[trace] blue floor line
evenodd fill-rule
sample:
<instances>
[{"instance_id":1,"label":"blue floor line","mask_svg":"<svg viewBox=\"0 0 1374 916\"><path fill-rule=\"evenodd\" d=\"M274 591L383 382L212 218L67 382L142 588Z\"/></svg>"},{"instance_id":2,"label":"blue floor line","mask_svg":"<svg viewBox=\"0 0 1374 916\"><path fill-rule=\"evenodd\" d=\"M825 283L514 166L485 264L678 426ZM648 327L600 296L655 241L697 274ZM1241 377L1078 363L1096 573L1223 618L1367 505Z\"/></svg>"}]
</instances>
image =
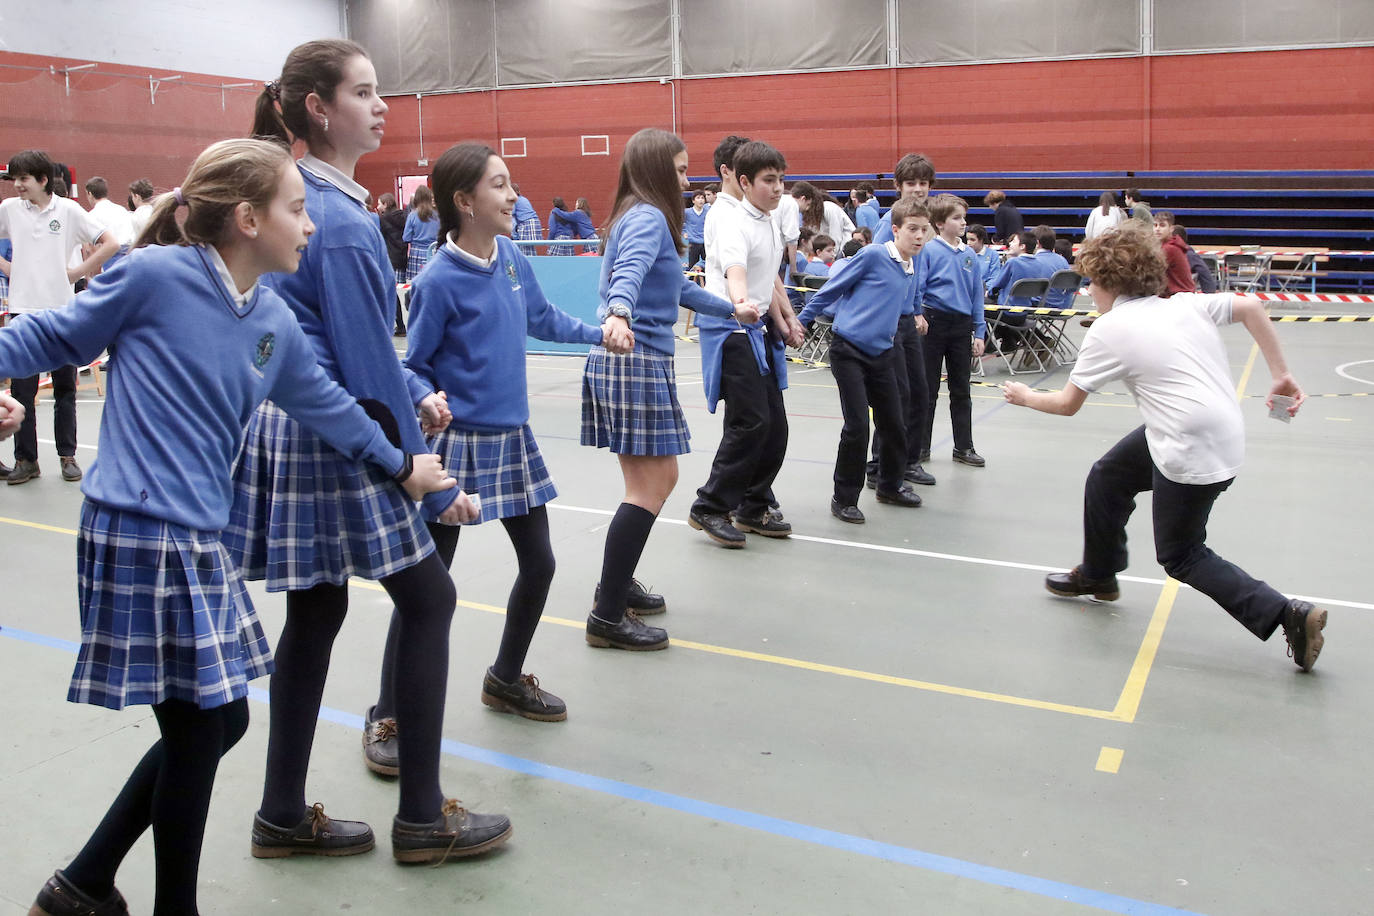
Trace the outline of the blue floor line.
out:
<instances>
[{"instance_id":1,"label":"blue floor line","mask_svg":"<svg viewBox=\"0 0 1374 916\"><path fill-rule=\"evenodd\" d=\"M633 801L841 851L883 860L1128 916L1198 916L1202 914L887 843L664 792L551 765L444 738L441 750L450 756ZM75 654L80 649L77 642L8 627L0 627L0 636ZM361 732L364 723L362 716L322 706L319 719ZM267 705L268 691L250 686L249 698Z\"/></svg>"}]
</instances>

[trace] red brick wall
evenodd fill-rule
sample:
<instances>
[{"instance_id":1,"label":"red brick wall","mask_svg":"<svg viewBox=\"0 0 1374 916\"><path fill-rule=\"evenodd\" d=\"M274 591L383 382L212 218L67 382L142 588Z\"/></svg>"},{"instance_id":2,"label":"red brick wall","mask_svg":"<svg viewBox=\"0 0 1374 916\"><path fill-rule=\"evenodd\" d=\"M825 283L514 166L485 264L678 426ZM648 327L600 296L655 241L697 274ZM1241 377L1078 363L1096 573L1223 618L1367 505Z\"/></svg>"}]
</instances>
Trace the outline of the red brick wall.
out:
<instances>
[{"instance_id":1,"label":"red brick wall","mask_svg":"<svg viewBox=\"0 0 1374 916\"><path fill-rule=\"evenodd\" d=\"M448 145L466 139L526 138L528 157L507 163L543 219L553 196L588 197L598 223L608 215L620 153L630 135L646 125L677 129L688 143L694 176L709 173L711 151L720 136L733 131L768 140L783 149L791 174L888 172L901 152L923 150L942 172L971 171L1372 168L1369 137L1374 133L1374 47L839 72L465 93L424 98L424 154L432 163ZM247 132L254 96L230 90L222 112L219 90L166 83L150 105L146 70L100 63L99 70L134 75L136 80L74 73L69 97L61 75L0 66L6 108L0 120L0 159L27 146L45 148L75 167L80 177L104 174L116 189L145 174L165 188L179 181L193 156L212 140ZM387 139L380 151L361 160L358 178L376 193L390 190L397 175L422 173L416 101L413 97L390 98ZM61 67L80 62L0 52L0 64ZM609 134L611 156L581 156L582 134ZM185 80L204 83L239 82L237 78L187 74Z\"/></svg>"},{"instance_id":2,"label":"red brick wall","mask_svg":"<svg viewBox=\"0 0 1374 916\"><path fill-rule=\"evenodd\" d=\"M95 68L101 73L77 72L70 74L71 92L67 94L63 74L49 72L49 67L63 68L87 62L0 51L0 94L3 98L3 113L0 117L0 162L23 149L42 149L74 170L78 184L97 174L109 180L112 199L123 204L128 183L145 176L158 188L170 188L180 183L195 156L213 141L250 132L255 95L244 89L225 91L222 109L220 89L186 83L213 84L247 82L240 78L185 73L179 82L163 82L157 91L155 102L150 101L148 75L165 76L172 72L102 63ZM11 197L13 188L6 183L1 194Z\"/></svg>"}]
</instances>

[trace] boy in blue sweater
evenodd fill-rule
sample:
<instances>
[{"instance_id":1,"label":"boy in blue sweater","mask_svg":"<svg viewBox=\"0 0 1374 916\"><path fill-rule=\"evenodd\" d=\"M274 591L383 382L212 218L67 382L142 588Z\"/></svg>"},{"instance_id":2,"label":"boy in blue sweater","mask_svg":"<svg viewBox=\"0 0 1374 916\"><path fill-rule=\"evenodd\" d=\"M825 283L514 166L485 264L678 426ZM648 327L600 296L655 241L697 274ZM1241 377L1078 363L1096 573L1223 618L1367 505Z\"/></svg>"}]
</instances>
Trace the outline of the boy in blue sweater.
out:
<instances>
[{"instance_id":1,"label":"boy in blue sweater","mask_svg":"<svg viewBox=\"0 0 1374 916\"><path fill-rule=\"evenodd\" d=\"M918 329L924 329L925 320L915 302L916 278L914 259L922 247L930 224L925 206L912 198L894 204L891 217L897 227L893 242L867 246L855 254L841 276L830 281L813 298L799 318L805 327L820 315L835 315L829 358L838 389L844 421L837 454L831 512L838 520L858 524L866 520L856 504L864 482L864 463L869 437L868 413L871 406L875 423L883 432L876 494L878 502L913 508L921 506L921 499L903 480L907 447L903 407L896 374L898 324L905 307L913 308Z\"/></svg>"},{"instance_id":2,"label":"boy in blue sweater","mask_svg":"<svg viewBox=\"0 0 1374 916\"><path fill-rule=\"evenodd\" d=\"M926 426L926 413L929 394L927 385L922 331L918 332L914 320L915 313L911 304L907 304L899 321L896 365L899 391L903 399L906 422L907 456L906 480L921 485L935 485L937 479L925 470L920 449L921 438ZM929 191L935 179L933 163L921 153L909 153L902 157L894 166L894 185L901 200L912 200L926 206ZM873 437L872 455L867 466L868 484L871 489L876 486L882 434L879 430ZM894 240L891 211L883 216L873 235L872 243L878 245ZM927 223L927 241L934 232Z\"/></svg>"},{"instance_id":3,"label":"boy in blue sweater","mask_svg":"<svg viewBox=\"0 0 1374 916\"><path fill-rule=\"evenodd\" d=\"M917 266L917 304L924 312L929 328L924 340L924 356L929 400L921 442L921 462L929 459L934 413L937 405L942 362L947 376L954 443L953 460L971 467L984 467L985 461L974 449L971 432L970 372L973 358L983 356L985 332L984 297L979 267L971 250L961 242L967 219L967 203L956 195L937 195L930 207L930 218L939 235L922 249Z\"/></svg>"}]
</instances>

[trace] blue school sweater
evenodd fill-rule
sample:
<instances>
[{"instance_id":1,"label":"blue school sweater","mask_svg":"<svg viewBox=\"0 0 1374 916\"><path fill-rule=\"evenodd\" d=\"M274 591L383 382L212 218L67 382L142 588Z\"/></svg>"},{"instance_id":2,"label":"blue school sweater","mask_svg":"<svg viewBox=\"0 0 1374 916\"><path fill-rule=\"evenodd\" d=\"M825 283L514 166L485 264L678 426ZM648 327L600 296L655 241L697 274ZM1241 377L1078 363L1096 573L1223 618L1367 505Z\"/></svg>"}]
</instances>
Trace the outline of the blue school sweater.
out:
<instances>
[{"instance_id":1,"label":"blue school sweater","mask_svg":"<svg viewBox=\"0 0 1374 916\"><path fill-rule=\"evenodd\" d=\"M925 310L967 316L973 321L974 337L981 337L985 334L984 293L980 270L972 251L967 246L953 247L938 235L922 247L917 264L917 300Z\"/></svg>"},{"instance_id":2,"label":"blue school sweater","mask_svg":"<svg viewBox=\"0 0 1374 916\"><path fill-rule=\"evenodd\" d=\"M884 245L873 244L863 248L850 260L841 274L833 278L813 296L798 319L807 326L819 316L834 316L833 330L868 355L876 357L893 346L899 316L915 309L916 276L914 272L909 274Z\"/></svg>"},{"instance_id":3,"label":"blue school sweater","mask_svg":"<svg viewBox=\"0 0 1374 916\"><path fill-rule=\"evenodd\" d=\"M999 253L989 245L985 245L982 252L973 252L970 246L970 251L979 263L981 280L986 287L991 281L995 280L996 276L1000 271L1001 265Z\"/></svg>"},{"instance_id":4,"label":"blue school sweater","mask_svg":"<svg viewBox=\"0 0 1374 916\"><path fill-rule=\"evenodd\" d=\"M876 201L871 199L855 209L854 221L857 227L867 227L871 229L876 229L881 219Z\"/></svg>"},{"instance_id":5,"label":"blue school sweater","mask_svg":"<svg viewBox=\"0 0 1374 916\"><path fill-rule=\"evenodd\" d=\"M728 301L708 292L683 275L681 259L666 219L658 209L647 203L637 203L617 220L608 238L600 276L598 319L604 321L610 304L619 303L629 308L633 317L632 329L637 347L643 346L667 355L674 354L673 329L680 305L702 314L728 318L733 316L734 308Z\"/></svg>"},{"instance_id":6,"label":"blue school sweater","mask_svg":"<svg viewBox=\"0 0 1374 916\"><path fill-rule=\"evenodd\" d=\"M1048 268L1047 278L1057 271L1071 269L1068 261L1060 254L1051 250L1040 250L1035 253L1034 257ZM1059 308L1067 308L1071 302L1074 294L1072 290L1058 290L1053 293L1047 301L1048 307Z\"/></svg>"},{"instance_id":7,"label":"blue school sweater","mask_svg":"<svg viewBox=\"0 0 1374 916\"><path fill-rule=\"evenodd\" d=\"M403 450L414 455L429 452L416 415L417 405L434 389L402 365L392 345L396 303L395 277L380 233L360 201L298 163L306 187L306 209L316 227L295 274L265 274L261 282L279 294L296 317L326 374L358 399L373 399L384 405L398 422ZM456 489L426 495L425 506L441 511L457 499Z\"/></svg>"},{"instance_id":8,"label":"blue school sweater","mask_svg":"<svg viewBox=\"0 0 1374 916\"><path fill-rule=\"evenodd\" d=\"M258 404L269 398L352 461L370 460L395 475L404 459L351 396L328 379L290 310L275 293L259 284L240 309L232 299L207 250L197 245L138 248L89 282L91 286L64 308L18 315L0 334L0 375L24 377L61 365L85 365L110 348L106 399L101 422L99 456L83 478L82 492L100 504L201 530L218 531L227 524L233 496L232 467L243 441L245 427Z\"/></svg>"},{"instance_id":9,"label":"blue school sweater","mask_svg":"<svg viewBox=\"0 0 1374 916\"><path fill-rule=\"evenodd\" d=\"M403 234L403 242L419 246L426 246L435 241L438 233L439 221L437 212L433 214L429 220L424 220L419 217L417 211L411 210L407 216Z\"/></svg>"},{"instance_id":10,"label":"blue school sweater","mask_svg":"<svg viewBox=\"0 0 1374 916\"><path fill-rule=\"evenodd\" d=\"M447 393L455 427L478 431L505 431L523 426L529 419L526 373L526 335L549 341L595 344L602 342L602 329L583 323L547 301L527 259L507 237L496 238L496 260L486 269L458 255L447 245L439 249L424 273L415 279L412 289L406 366L438 389Z\"/></svg>"},{"instance_id":11,"label":"blue school sweater","mask_svg":"<svg viewBox=\"0 0 1374 916\"><path fill-rule=\"evenodd\" d=\"M873 244L880 244L894 239L891 222L892 222L891 212L890 210L882 216L877 226L874 230L873 239Z\"/></svg>"},{"instance_id":12,"label":"blue school sweater","mask_svg":"<svg viewBox=\"0 0 1374 916\"><path fill-rule=\"evenodd\" d=\"M705 206L699 214L691 206L684 209L683 229L685 241L689 243L704 244L704 233L705 217L709 208Z\"/></svg>"},{"instance_id":13,"label":"blue school sweater","mask_svg":"<svg viewBox=\"0 0 1374 916\"><path fill-rule=\"evenodd\" d=\"M556 222L562 223L566 227L569 234L562 237L573 238L591 238L595 236L595 231L590 218L585 211L575 209L571 211L565 211L555 207L551 212L550 227Z\"/></svg>"},{"instance_id":14,"label":"blue school sweater","mask_svg":"<svg viewBox=\"0 0 1374 916\"><path fill-rule=\"evenodd\" d=\"M1024 254L1011 259L1004 264L1000 273L988 291L990 295L995 295L999 304L1016 307L1030 307L1036 303L1027 297L1013 297L1009 295L1011 287L1019 280L1028 278L1039 279L1048 279L1052 271L1045 262L1032 255Z\"/></svg>"},{"instance_id":15,"label":"blue school sweater","mask_svg":"<svg viewBox=\"0 0 1374 916\"><path fill-rule=\"evenodd\" d=\"M550 212L548 220L548 236L549 240L568 239L573 237L571 224L559 218L559 214L566 214L566 211L554 207Z\"/></svg>"},{"instance_id":16,"label":"blue school sweater","mask_svg":"<svg viewBox=\"0 0 1374 916\"><path fill-rule=\"evenodd\" d=\"M804 268L803 273L807 275L823 277L829 277L831 272L831 267L818 258L808 261Z\"/></svg>"},{"instance_id":17,"label":"blue school sweater","mask_svg":"<svg viewBox=\"0 0 1374 916\"><path fill-rule=\"evenodd\" d=\"M528 199L522 195L518 195L513 210L512 216L516 225L533 220L537 224L539 220L537 213Z\"/></svg>"}]
</instances>

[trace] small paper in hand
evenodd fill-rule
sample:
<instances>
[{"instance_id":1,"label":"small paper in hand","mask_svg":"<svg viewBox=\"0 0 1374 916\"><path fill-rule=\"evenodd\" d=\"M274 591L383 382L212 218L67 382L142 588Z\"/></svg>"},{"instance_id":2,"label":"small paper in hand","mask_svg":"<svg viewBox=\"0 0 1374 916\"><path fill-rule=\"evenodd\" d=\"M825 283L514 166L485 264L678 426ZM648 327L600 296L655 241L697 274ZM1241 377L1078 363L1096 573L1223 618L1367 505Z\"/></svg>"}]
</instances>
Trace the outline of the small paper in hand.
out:
<instances>
[{"instance_id":1,"label":"small paper in hand","mask_svg":"<svg viewBox=\"0 0 1374 916\"><path fill-rule=\"evenodd\" d=\"M1291 423L1292 417L1289 413L1288 408L1294 404L1295 399L1287 396L1277 395L1272 395L1272 406L1269 411L1269 417L1287 423Z\"/></svg>"}]
</instances>

